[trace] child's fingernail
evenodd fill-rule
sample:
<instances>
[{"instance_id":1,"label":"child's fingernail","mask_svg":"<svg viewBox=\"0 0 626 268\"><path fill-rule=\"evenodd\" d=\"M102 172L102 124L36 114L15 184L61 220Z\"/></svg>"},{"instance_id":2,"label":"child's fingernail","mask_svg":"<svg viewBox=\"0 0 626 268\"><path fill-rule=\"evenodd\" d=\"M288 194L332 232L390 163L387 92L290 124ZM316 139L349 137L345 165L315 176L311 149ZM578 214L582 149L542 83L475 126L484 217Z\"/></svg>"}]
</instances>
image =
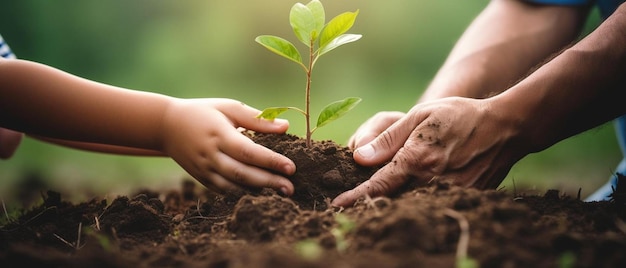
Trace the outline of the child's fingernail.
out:
<instances>
[{"instance_id":1,"label":"child's fingernail","mask_svg":"<svg viewBox=\"0 0 626 268\"><path fill-rule=\"evenodd\" d=\"M283 170L284 174L291 175L294 173L295 173L295 169L293 165L289 164L287 164L283 166Z\"/></svg>"},{"instance_id":2,"label":"child's fingernail","mask_svg":"<svg viewBox=\"0 0 626 268\"><path fill-rule=\"evenodd\" d=\"M368 144L357 149L356 148L356 153L357 153L362 157L368 159L373 157L375 153L374 147Z\"/></svg>"},{"instance_id":3,"label":"child's fingernail","mask_svg":"<svg viewBox=\"0 0 626 268\"><path fill-rule=\"evenodd\" d=\"M272 121L276 124L284 125L282 124L288 124L288 120L284 119L277 118Z\"/></svg>"},{"instance_id":4,"label":"child's fingernail","mask_svg":"<svg viewBox=\"0 0 626 268\"><path fill-rule=\"evenodd\" d=\"M290 194L287 188L288 187L281 187L280 190L284 195L289 196Z\"/></svg>"}]
</instances>

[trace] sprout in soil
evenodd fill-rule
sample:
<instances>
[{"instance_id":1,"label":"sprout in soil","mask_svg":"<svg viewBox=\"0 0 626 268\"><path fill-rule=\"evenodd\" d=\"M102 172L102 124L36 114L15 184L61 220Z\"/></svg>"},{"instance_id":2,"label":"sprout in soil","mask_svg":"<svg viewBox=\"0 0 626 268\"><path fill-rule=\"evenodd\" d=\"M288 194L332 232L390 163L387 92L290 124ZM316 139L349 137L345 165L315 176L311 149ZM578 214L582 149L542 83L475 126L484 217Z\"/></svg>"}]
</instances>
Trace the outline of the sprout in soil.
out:
<instances>
[{"instance_id":1,"label":"sprout in soil","mask_svg":"<svg viewBox=\"0 0 626 268\"><path fill-rule=\"evenodd\" d=\"M358 11L341 13L325 24L325 13L322 3L318 0L313 0L307 4L297 3L291 8L289 20L296 37L308 48L309 54L308 66L304 64L300 53L292 43L280 37L269 35L263 35L256 37L255 41L275 53L299 64L304 70L306 74L305 103L305 110L295 107L272 107L264 109L257 117L272 120L282 113L290 109L300 112L305 116L306 124L306 145L310 147L312 133L319 128L340 117L353 108L362 100L357 97L350 97L327 105L320 113L315 127L311 130L310 117L310 95L312 70L319 57L342 45L359 40L363 35L345 33L354 25Z\"/></svg>"}]
</instances>

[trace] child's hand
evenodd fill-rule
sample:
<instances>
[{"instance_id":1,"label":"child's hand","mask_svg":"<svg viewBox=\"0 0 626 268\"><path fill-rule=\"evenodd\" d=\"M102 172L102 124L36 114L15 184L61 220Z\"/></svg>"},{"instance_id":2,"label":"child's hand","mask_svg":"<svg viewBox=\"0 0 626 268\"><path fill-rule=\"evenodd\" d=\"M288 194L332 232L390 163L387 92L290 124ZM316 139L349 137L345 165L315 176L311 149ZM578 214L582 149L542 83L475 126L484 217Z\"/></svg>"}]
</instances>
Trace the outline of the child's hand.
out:
<instances>
[{"instance_id":1,"label":"child's hand","mask_svg":"<svg viewBox=\"0 0 626 268\"><path fill-rule=\"evenodd\" d=\"M0 159L7 159L11 157L16 150L19 145L23 135L22 133L11 130L10 129L0 128Z\"/></svg>"},{"instance_id":2,"label":"child's hand","mask_svg":"<svg viewBox=\"0 0 626 268\"><path fill-rule=\"evenodd\" d=\"M163 152L171 157L192 176L205 186L221 191L233 190L244 186L272 188L287 195L293 194L294 189L292 183L288 179L278 174L289 175L294 173L296 168L294 163L288 158L252 141L236 129L240 127L256 131L270 133L283 133L289 128L288 121L278 119L271 121L256 118L260 111L235 100L210 98L212 99L178 99L169 107L164 116L161 136Z\"/></svg>"}]
</instances>

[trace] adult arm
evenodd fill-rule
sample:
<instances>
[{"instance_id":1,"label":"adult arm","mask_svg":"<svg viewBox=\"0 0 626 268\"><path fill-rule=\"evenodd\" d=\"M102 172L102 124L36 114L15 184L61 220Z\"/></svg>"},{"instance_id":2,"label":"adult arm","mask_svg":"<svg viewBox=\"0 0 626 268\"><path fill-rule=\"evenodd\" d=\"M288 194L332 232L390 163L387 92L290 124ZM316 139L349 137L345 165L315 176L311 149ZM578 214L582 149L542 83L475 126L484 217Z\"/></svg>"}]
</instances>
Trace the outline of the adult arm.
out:
<instances>
[{"instance_id":1,"label":"adult arm","mask_svg":"<svg viewBox=\"0 0 626 268\"><path fill-rule=\"evenodd\" d=\"M589 10L589 6L567 7L530 4L524 1L508 0L493 0L487 6L472 22L455 45L443 65L420 98L419 103L440 98L455 96L475 98L484 98L498 94L529 74L531 70L574 41L578 36ZM380 112L365 122L351 137L348 143L350 147L357 148L370 142L404 115L399 112ZM396 151L386 150L386 156L390 157ZM357 156L356 161L365 164L370 164ZM398 139L394 147L402 146L403 141Z\"/></svg>"},{"instance_id":2,"label":"adult arm","mask_svg":"<svg viewBox=\"0 0 626 268\"><path fill-rule=\"evenodd\" d=\"M587 37L563 52L508 90L492 98L478 99L453 97L424 102L415 106L407 115L395 123L371 143L356 150L355 158L369 164L393 160L382 168L369 180L356 188L341 195L334 200L334 205L347 205L366 194L373 196L390 193L411 178L424 182L436 178L450 178L463 185L481 188L497 187L515 162L528 154L542 150L559 141L610 120L626 112L626 106L622 105L619 97L625 89L626 48L626 5L622 4L616 12Z\"/></svg>"}]
</instances>

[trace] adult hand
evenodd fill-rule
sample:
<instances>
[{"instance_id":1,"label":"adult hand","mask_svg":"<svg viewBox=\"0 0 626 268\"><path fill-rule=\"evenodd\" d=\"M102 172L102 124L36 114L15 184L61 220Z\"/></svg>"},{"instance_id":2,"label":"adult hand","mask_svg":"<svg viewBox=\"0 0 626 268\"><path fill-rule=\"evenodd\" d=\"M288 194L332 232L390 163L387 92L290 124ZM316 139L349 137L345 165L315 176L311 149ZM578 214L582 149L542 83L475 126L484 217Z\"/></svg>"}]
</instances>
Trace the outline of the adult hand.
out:
<instances>
[{"instance_id":1,"label":"adult hand","mask_svg":"<svg viewBox=\"0 0 626 268\"><path fill-rule=\"evenodd\" d=\"M163 150L191 175L201 183L209 188L220 191L236 190L243 186L272 188L287 195L293 194L294 189L292 183L287 179L277 174L292 175L295 171L295 164L288 158L254 142L239 131L239 127L261 132L272 133L283 133L290 127L286 120L277 119L273 121L255 118L261 112L236 100L226 99L191 99L189 100L176 100L166 112L163 121Z\"/></svg>"},{"instance_id":2,"label":"adult hand","mask_svg":"<svg viewBox=\"0 0 626 268\"><path fill-rule=\"evenodd\" d=\"M372 141L384 131L394 123L403 117L405 113L397 111L382 111L384 112L379 112L362 124L349 139L348 144L348 148L355 149Z\"/></svg>"},{"instance_id":3,"label":"adult hand","mask_svg":"<svg viewBox=\"0 0 626 268\"><path fill-rule=\"evenodd\" d=\"M508 122L500 115L491 111L488 99L481 100L456 97L450 97L422 103L415 106L403 117L394 123L369 143L357 148L354 153L354 159L359 165L372 166L387 163L368 180L355 188L336 197L331 204L335 206L348 206L364 195L375 196L390 194L411 179L424 183L434 179L451 179L460 185L482 188L495 188L500 184L514 163L528 153L517 146L516 141L518 136L517 125ZM358 131L362 133L377 133L383 124L367 124ZM371 125L369 130L363 129Z\"/></svg>"}]
</instances>

